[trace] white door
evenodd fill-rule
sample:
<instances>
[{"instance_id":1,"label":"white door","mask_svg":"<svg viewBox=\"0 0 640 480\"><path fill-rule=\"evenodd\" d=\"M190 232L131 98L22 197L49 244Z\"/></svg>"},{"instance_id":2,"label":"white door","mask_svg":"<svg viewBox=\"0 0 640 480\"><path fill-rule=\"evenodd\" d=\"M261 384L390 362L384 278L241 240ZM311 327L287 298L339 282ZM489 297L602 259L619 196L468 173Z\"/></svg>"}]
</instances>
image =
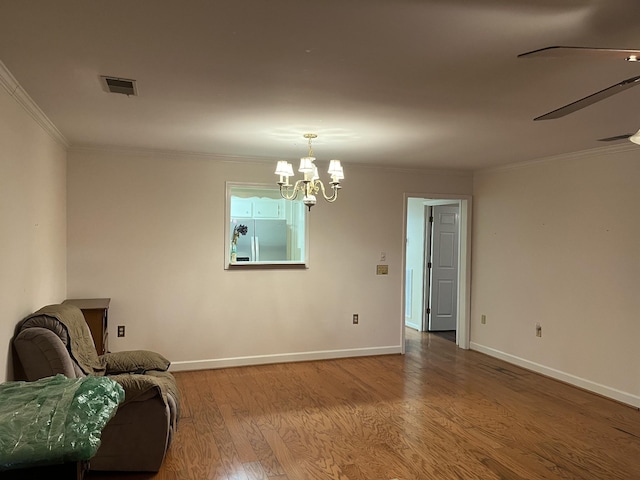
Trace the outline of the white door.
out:
<instances>
[{"instance_id":1,"label":"white door","mask_svg":"<svg viewBox=\"0 0 640 480\"><path fill-rule=\"evenodd\" d=\"M427 309L428 327L429 331L441 331L456 330L457 323L458 285L458 247L459 225L459 208L456 204L452 206L446 205L444 206L434 206L432 212L433 219L431 241L430 282L430 294Z\"/></svg>"}]
</instances>

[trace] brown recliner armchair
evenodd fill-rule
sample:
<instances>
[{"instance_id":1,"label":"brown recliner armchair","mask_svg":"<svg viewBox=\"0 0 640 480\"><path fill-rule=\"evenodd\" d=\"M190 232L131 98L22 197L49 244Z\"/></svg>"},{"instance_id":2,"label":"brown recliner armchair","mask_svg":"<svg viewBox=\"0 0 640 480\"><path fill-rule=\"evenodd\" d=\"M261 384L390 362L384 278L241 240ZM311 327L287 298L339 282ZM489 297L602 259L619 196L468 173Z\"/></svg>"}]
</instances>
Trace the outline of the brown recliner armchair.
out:
<instances>
[{"instance_id":1,"label":"brown recliner armchair","mask_svg":"<svg viewBox=\"0 0 640 480\"><path fill-rule=\"evenodd\" d=\"M121 384L125 391L125 400L119 407L116 414L107 424L102 433L100 446L96 454L90 461L90 470L135 471L158 471L161 465L177 425L179 414L179 394L174 377L167 371L170 362L157 353L145 351L116 352L98 356L87 324L81 311L75 306L67 304L46 306L18 323L13 343L26 380L31 381L58 374L73 378L89 375L106 375Z\"/></svg>"}]
</instances>

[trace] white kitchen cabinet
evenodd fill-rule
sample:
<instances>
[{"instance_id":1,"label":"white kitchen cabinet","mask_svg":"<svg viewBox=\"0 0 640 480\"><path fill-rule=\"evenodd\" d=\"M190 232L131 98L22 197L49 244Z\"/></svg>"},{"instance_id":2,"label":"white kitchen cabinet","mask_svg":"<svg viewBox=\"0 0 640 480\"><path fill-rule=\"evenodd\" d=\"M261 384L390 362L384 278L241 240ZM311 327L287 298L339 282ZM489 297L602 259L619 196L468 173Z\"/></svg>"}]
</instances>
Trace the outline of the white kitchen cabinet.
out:
<instances>
[{"instance_id":1,"label":"white kitchen cabinet","mask_svg":"<svg viewBox=\"0 0 640 480\"><path fill-rule=\"evenodd\" d=\"M265 219L285 219L284 199L279 199L251 197L250 198L232 197L230 213L231 217Z\"/></svg>"},{"instance_id":2,"label":"white kitchen cabinet","mask_svg":"<svg viewBox=\"0 0 640 480\"><path fill-rule=\"evenodd\" d=\"M248 218L252 217L253 209L253 199L247 198L233 197L231 202L230 211L231 217L239 217Z\"/></svg>"},{"instance_id":3,"label":"white kitchen cabinet","mask_svg":"<svg viewBox=\"0 0 640 480\"><path fill-rule=\"evenodd\" d=\"M284 218L284 209L282 204L283 200L278 199L260 198L253 201L253 218L275 218L279 219Z\"/></svg>"}]
</instances>

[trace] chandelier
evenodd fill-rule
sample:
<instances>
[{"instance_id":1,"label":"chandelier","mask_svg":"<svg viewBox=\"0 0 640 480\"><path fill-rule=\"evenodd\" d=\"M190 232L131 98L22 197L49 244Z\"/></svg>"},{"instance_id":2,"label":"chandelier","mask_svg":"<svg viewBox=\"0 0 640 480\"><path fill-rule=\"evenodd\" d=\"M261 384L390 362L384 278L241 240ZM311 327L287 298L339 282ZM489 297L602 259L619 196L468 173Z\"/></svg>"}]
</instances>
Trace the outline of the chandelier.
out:
<instances>
[{"instance_id":1,"label":"chandelier","mask_svg":"<svg viewBox=\"0 0 640 480\"><path fill-rule=\"evenodd\" d=\"M303 179L296 181L294 185L289 184L289 177L294 176L292 164L286 161L278 161L275 174L279 176L279 183L280 193L282 197L288 200L295 200L301 191L303 195L303 202L309 209L316 204L316 195L321 192L325 200L329 202L333 202L337 199L338 191L342 188L339 181L344 178L343 169L339 160L331 160L329 166L328 172L332 178L329 184L331 188L331 195L327 196L325 186L319 178L317 166L313 163L315 159L311 145L312 139L317 138L318 134L308 133L303 135L308 141L308 156L301 158L298 171L303 174Z\"/></svg>"}]
</instances>

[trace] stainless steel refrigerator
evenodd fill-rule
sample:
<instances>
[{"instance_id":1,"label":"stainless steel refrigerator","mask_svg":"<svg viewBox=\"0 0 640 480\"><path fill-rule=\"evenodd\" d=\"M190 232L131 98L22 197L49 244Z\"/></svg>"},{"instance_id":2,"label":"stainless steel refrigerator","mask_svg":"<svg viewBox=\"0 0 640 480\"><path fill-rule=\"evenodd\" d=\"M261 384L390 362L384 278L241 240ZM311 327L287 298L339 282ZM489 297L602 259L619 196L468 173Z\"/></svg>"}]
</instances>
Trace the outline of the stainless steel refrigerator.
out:
<instances>
[{"instance_id":1,"label":"stainless steel refrigerator","mask_svg":"<svg viewBox=\"0 0 640 480\"><path fill-rule=\"evenodd\" d=\"M237 262L270 262L287 261L287 227L286 220L274 219L235 219L235 223L232 222L230 231L232 232L236 225L247 225L247 234L239 237L237 243Z\"/></svg>"}]
</instances>

